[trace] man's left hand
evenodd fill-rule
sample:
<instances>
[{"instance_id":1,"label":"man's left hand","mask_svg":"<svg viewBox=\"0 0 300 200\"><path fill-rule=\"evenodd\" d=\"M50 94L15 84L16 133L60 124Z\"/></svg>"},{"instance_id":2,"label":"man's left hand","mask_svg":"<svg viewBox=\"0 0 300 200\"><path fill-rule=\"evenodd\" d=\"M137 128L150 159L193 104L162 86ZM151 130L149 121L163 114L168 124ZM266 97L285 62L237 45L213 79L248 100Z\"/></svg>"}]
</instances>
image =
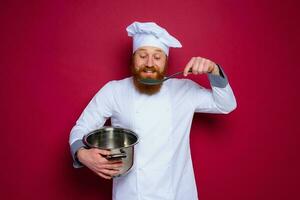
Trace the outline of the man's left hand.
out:
<instances>
[{"instance_id":1,"label":"man's left hand","mask_svg":"<svg viewBox=\"0 0 300 200\"><path fill-rule=\"evenodd\" d=\"M193 74L197 75L198 74L203 74L210 73L216 75L220 75L219 67L213 62L208 59L200 57L192 57L186 66L184 70L184 76L186 76L189 74L189 70L191 70Z\"/></svg>"}]
</instances>

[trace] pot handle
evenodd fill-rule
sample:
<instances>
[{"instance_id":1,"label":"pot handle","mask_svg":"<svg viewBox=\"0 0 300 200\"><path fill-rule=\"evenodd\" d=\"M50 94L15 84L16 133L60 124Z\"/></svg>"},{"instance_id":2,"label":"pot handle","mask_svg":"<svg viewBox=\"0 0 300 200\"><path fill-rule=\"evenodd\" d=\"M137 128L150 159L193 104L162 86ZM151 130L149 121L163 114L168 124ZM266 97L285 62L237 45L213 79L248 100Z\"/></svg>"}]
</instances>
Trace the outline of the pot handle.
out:
<instances>
[{"instance_id":1,"label":"pot handle","mask_svg":"<svg viewBox=\"0 0 300 200\"><path fill-rule=\"evenodd\" d=\"M108 155L107 154L106 159L111 160L126 158L127 156L125 151L121 150L120 149L120 153Z\"/></svg>"}]
</instances>

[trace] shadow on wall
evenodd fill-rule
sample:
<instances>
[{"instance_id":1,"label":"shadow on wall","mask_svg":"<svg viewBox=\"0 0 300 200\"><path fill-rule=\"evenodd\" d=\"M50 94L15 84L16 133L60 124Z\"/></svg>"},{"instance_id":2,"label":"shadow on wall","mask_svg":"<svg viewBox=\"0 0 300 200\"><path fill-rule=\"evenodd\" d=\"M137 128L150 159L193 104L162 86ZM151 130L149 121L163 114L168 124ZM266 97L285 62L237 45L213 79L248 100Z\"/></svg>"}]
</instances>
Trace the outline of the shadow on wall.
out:
<instances>
[{"instance_id":1,"label":"shadow on wall","mask_svg":"<svg viewBox=\"0 0 300 200\"><path fill-rule=\"evenodd\" d=\"M69 150L68 152L69 147L65 145L64 149L64 153L60 159L63 163L61 165L60 180L62 176L65 181L58 189L63 191L65 197L74 197L75 199L104 200L108 200L112 198L112 181L104 179L95 174L90 170L86 166L78 169L73 168L71 156Z\"/></svg>"},{"instance_id":2,"label":"shadow on wall","mask_svg":"<svg viewBox=\"0 0 300 200\"><path fill-rule=\"evenodd\" d=\"M201 134L204 134L212 137L216 136L218 137L222 137L223 133L227 131L226 130L230 129L230 119L231 117L229 113L229 115L219 114L212 114L200 113L196 113L194 116L191 132L193 132L193 130L202 130L205 132Z\"/></svg>"}]
</instances>

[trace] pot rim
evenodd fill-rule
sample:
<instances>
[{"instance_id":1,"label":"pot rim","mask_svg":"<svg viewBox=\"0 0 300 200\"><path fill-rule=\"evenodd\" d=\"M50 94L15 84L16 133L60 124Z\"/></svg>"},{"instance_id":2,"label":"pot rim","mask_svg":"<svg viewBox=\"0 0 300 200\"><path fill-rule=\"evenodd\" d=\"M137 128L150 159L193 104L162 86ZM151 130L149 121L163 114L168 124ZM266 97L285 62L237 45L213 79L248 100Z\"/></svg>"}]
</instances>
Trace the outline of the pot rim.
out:
<instances>
[{"instance_id":1,"label":"pot rim","mask_svg":"<svg viewBox=\"0 0 300 200\"><path fill-rule=\"evenodd\" d=\"M137 134L131 130L129 129L122 128L117 126L104 126L100 128L92 131L85 135L82 140L83 140L83 143L90 148L96 148L106 150L120 149L132 147L138 143L139 142L139 138ZM110 131L114 130L121 131L125 133L133 135L135 138L136 136L136 141L133 143L127 146L122 147L118 148L101 148L93 145L88 142L87 139L89 136L95 133L103 130L106 131Z\"/></svg>"}]
</instances>

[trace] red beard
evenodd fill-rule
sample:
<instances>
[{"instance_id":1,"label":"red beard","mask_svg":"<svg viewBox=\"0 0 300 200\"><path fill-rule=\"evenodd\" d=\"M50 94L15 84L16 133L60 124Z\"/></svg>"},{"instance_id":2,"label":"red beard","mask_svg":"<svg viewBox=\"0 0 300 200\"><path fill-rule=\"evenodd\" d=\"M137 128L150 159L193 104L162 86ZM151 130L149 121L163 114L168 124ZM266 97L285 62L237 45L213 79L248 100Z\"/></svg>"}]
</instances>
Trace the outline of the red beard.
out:
<instances>
[{"instance_id":1,"label":"red beard","mask_svg":"<svg viewBox=\"0 0 300 200\"><path fill-rule=\"evenodd\" d=\"M157 85L146 85L139 82L138 80L141 79L149 78L157 80L162 80L165 76L166 66L164 67L164 71L162 72L158 71L157 68L158 67L151 67L143 66L138 69L136 69L133 65L131 68L133 76L134 84L137 89L139 92L144 93L150 95L157 93L160 89L162 85L162 83Z\"/></svg>"}]
</instances>

